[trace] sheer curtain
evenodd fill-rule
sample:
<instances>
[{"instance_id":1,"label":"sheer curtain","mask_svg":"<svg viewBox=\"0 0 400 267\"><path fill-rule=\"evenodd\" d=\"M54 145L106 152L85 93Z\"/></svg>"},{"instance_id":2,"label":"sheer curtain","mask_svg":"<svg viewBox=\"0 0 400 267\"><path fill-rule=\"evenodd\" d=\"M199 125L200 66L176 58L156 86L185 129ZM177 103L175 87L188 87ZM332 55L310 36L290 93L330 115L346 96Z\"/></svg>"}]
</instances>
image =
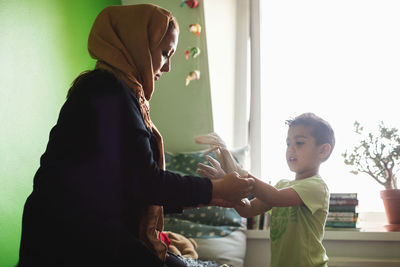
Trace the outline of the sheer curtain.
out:
<instances>
[{"instance_id":1,"label":"sheer curtain","mask_svg":"<svg viewBox=\"0 0 400 267\"><path fill-rule=\"evenodd\" d=\"M288 169L285 158L287 128L284 121L305 112L313 112L330 122L336 134L336 146L330 159L321 165L320 173L327 183L331 192L357 192L359 200L359 211L383 211L383 206L378 192L384 188L370 177L360 174L356 176L350 173L351 168L345 165L341 154L356 142L353 125L356 119L368 130L376 130L380 121L400 128L399 96L400 82L400 2L379 0L298 1L260 1L260 69L261 137L259 141L261 150L260 172L263 179L273 184L282 178L293 179L294 175Z\"/></svg>"}]
</instances>

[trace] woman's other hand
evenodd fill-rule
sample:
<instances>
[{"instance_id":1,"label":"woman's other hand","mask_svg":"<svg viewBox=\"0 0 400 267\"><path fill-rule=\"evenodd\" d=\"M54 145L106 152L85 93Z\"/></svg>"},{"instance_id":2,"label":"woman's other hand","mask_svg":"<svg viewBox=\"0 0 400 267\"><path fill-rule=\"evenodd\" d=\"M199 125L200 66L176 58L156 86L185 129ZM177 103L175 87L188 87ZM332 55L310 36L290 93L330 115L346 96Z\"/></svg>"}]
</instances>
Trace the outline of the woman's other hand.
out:
<instances>
[{"instance_id":1,"label":"woman's other hand","mask_svg":"<svg viewBox=\"0 0 400 267\"><path fill-rule=\"evenodd\" d=\"M223 176L219 179L211 179L213 186L212 199L211 204L217 201L221 202L221 200L228 202L232 206L244 206L248 205L248 201L242 200L248 197L253 190L255 181L253 178L244 178L240 177L238 173L233 172Z\"/></svg>"}]
</instances>

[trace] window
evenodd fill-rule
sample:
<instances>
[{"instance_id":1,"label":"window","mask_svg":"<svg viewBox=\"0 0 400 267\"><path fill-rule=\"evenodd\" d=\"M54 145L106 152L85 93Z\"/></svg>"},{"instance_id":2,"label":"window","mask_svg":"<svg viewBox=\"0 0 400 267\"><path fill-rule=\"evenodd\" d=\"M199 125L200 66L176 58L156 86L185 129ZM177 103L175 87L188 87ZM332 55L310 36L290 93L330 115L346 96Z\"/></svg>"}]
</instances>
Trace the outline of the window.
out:
<instances>
[{"instance_id":1,"label":"window","mask_svg":"<svg viewBox=\"0 0 400 267\"><path fill-rule=\"evenodd\" d=\"M383 211L383 205L378 192L384 188L369 176L363 174L355 175L348 172L352 169L345 165L341 154L352 147L356 139L352 125L356 119L368 130L375 130L381 120L400 129L400 104L398 91L400 90L400 1L391 1L339 0L337 1L260 1L261 85L261 93L262 157L263 161L261 173L262 177L273 184L283 177L291 179L295 176L287 168L285 157L287 127L284 121L305 112L313 112L330 122L336 134L336 146L330 159L321 165L320 173L326 181L331 192L357 192L359 200L359 211Z\"/></svg>"}]
</instances>

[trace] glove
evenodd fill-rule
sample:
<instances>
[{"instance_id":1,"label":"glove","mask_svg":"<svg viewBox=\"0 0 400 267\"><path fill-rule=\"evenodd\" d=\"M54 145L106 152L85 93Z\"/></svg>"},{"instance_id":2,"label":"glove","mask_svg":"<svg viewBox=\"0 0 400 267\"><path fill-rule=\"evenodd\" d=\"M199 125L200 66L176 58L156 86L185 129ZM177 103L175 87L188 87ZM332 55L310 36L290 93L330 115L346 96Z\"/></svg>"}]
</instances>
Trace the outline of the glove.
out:
<instances>
[{"instance_id":1,"label":"glove","mask_svg":"<svg viewBox=\"0 0 400 267\"><path fill-rule=\"evenodd\" d=\"M210 145L210 149L203 153L207 154L213 151L215 151L216 156L219 162L220 166L225 173L230 173L235 171L242 177L248 177L248 172L241 167L234 159L232 155L227 148L225 142L215 133L211 133L201 136L195 137L195 142L199 144L203 144ZM214 167L216 169L214 165L210 162Z\"/></svg>"}]
</instances>

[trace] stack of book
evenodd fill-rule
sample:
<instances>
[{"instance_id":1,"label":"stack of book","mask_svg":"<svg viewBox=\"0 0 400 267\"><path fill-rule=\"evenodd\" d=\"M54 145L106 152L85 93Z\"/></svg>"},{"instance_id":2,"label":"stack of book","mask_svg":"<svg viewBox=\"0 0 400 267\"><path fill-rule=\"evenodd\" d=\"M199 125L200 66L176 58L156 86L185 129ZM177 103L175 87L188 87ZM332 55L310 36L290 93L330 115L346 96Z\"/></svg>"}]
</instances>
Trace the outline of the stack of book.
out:
<instances>
[{"instance_id":1,"label":"stack of book","mask_svg":"<svg viewBox=\"0 0 400 267\"><path fill-rule=\"evenodd\" d=\"M270 216L268 212L254 216L254 217L247 218L247 229L250 230L264 230L268 229L269 225L269 216Z\"/></svg>"},{"instance_id":2,"label":"stack of book","mask_svg":"<svg viewBox=\"0 0 400 267\"><path fill-rule=\"evenodd\" d=\"M327 220L326 224L326 228L356 228L358 217L358 213L356 212L356 208L358 205L357 193L331 193L330 198L329 211Z\"/></svg>"}]
</instances>

